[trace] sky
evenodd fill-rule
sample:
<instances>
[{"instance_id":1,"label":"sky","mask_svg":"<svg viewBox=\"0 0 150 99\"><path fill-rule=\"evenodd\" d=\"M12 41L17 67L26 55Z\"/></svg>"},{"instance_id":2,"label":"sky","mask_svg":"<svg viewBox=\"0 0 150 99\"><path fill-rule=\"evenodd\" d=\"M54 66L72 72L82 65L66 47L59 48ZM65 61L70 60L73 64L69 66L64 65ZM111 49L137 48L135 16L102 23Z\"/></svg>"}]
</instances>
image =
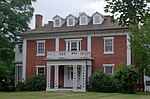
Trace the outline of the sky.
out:
<instances>
[{"instance_id":1,"label":"sky","mask_svg":"<svg viewBox=\"0 0 150 99\"><path fill-rule=\"evenodd\" d=\"M35 14L39 14L43 15L43 24L47 24L49 22L47 21L52 21L52 18L56 15L58 15L64 18L70 14L72 14L78 17L78 16L80 12L84 12L91 16L94 12L98 11L99 13L104 14L104 6L106 5L105 0L37 0L37 2L33 3L33 6L35 10L34 15L32 19L30 24L29 25L31 29L35 28Z\"/></svg>"}]
</instances>

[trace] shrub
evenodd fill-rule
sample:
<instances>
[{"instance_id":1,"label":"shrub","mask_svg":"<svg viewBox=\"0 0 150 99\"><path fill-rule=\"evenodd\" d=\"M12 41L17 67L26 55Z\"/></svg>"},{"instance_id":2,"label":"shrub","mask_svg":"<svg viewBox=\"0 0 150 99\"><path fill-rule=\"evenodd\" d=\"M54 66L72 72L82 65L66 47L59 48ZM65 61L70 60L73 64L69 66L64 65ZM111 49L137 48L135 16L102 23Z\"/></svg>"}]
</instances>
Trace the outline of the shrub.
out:
<instances>
[{"instance_id":1,"label":"shrub","mask_svg":"<svg viewBox=\"0 0 150 99\"><path fill-rule=\"evenodd\" d=\"M117 92L118 89L117 84L113 78L113 77L102 72L98 71L94 73L93 73L90 78L89 85L89 89L90 91L99 92Z\"/></svg>"},{"instance_id":2,"label":"shrub","mask_svg":"<svg viewBox=\"0 0 150 99\"><path fill-rule=\"evenodd\" d=\"M24 82L20 83L16 86L17 89L21 91L42 91L46 89L46 83L44 77L45 76L39 75L38 76L34 76L30 78Z\"/></svg>"},{"instance_id":3,"label":"shrub","mask_svg":"<svg viewBox=\"0 0 150 99\"><path fill-rule=\"evenodd\" d=\"M138 76L138 72L137 69L130 65L129 66L123 65L123 67L118 69L115 74L114 76L117 81L119 86L120 92L125 93L135 93L135 81L136 81Z\"/></svg>"}]
</instances>

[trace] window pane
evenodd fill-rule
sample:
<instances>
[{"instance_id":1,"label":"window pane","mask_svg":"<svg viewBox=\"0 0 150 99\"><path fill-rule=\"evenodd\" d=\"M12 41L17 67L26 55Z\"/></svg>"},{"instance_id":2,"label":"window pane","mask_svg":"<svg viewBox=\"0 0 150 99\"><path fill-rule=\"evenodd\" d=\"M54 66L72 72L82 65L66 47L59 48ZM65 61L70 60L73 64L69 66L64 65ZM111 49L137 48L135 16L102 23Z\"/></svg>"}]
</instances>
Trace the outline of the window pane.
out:
<instances>
[{"instance_id":1,"label":"window pane","mask_svg":"<svg viewBox=\"0 0 150 99\"><path fill-rule=\"evenodd\" d=\"M86 17L81 17L81 24L85 24L86 22Z\"/></svg>"},{"instance_id":2,"label":"window pane","mask_svg":"<svg viewBox=\"0 0 150 99\"><path fill-rule=\"evenodd\" d=\"M38 67L38 75L44 75L44 67Z\"/></svg>"},{"instance_id":3,"label":"window pane","mask_svg":"<svg viewBox=\"0 0 150 99\"><path fill-rule=\"evenodd\" d=\"M22 45L18 45L18 53L22 53Z\"/></svg>"},{"instance_id":4,"label":"window pane","mask_svg":"<svg viewBox=\"0 0 150 99\"><path fill-rule=\"evenodd\" d=\"M38 54L44 54L44 42L39 42L38 45Z\"/></svg>"},{"instance_id":5,"label":"window pane","mask_svg":"<svg viewBox=\"0 0 150 99\"><path fill-rule=\"evenodd\" d=\"M95 16L95 23L99 23L100 21L100 16Z\"/></svg>"},{"instance_id":6,"label":"window pane","mask_svg":"<svg viewBox=\"0 0 150 99\"><path fill-rule=\"evenodd\" d=\"M110 74L112 74L112 67L110 66L105 66L105 73Z\"/></svg>"},{"instance_id":7,"label":"window pane","mask_svg":"<svg viewBox=\"0 0 150 99\"><path fill-rule=\"evenodd\" d=\"M69 20L69 25L73 25L73 19L71 17Z\"/></svg>"},{"instance_id":8,"label":"window pane","mask_svg":"<svg viewBox=\"0 0 150 99\"><path fill-rule=\"evenodd\" d=\"M77 42L71 42L71 51L77 50Z\"/></svg>"},{"instance_id":9,"label":"window pane","mask_svg":"<svg viewBox=\"0 0 150 99\"><path fill-rule=\"evenodd\" d=\"M59 19L56 19L55 22L55 26L59 26Z\"/></svg>"},{"instance_id":10,"label":"window pane","mask_svg":"<svg viewBox=\"0 0 150 99\"><path fill-rule=\"evenodd\" d=\"M112 39L105 39L105 52L111 52L112 50Z\"/></svg>"},{"instance_id":11,"label":"window pane","mask_svg":"<svg viewBox=\"0 0 150 99\"><path fill-rule=\"evenodd\" d=\"M150 81L146 81L146 86L150 86Z\"/></svg>"}]
</instances>

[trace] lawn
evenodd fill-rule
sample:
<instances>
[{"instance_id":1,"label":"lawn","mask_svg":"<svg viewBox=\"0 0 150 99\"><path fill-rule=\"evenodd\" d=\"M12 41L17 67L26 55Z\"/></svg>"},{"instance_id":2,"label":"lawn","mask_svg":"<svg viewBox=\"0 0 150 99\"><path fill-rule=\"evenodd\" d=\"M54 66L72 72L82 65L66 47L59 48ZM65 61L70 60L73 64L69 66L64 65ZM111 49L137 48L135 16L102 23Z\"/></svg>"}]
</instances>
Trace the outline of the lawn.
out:
<instances>
[{"instance_id":1,"label":"lawn","mask_svg":"<svg viewBox=\"0 0 150 99\"><path fill-rule=\"evenodd\" d=\"M83 93L71 92L66 93L58 92L10 92L8 93L4 92L0 92L0 99L150 99L150 93L142 93L132 94L128 94L112 93L101 93L87 92Z\"/></svg>"}]
</instances>

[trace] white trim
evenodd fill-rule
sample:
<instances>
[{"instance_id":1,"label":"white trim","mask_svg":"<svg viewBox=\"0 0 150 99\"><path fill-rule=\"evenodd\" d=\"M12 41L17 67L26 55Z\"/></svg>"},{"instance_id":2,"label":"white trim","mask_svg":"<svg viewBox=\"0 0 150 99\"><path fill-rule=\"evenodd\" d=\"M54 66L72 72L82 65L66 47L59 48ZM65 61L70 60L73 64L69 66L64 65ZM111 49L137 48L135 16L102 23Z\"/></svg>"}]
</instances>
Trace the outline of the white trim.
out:
<instances>
[{"instance_id":1,"label":"white trim","mask_svg":"<svg viewBox=\"0 0 150 99\"><path fill-rule=\"evenodd\" d=\"M88 36L96 37L109 36L125 36L129 33L128 32L122 33L114 33L116 32L108 33L102 33L98 32L100 33L91 32L90 34L86 34L80 35L82 34L74 35L73 35L70 33L72 35L66 34L59 36L59 39L60 38L68 38L69 40L70 37L75 38L87 37ZM58 35L57 36L51 35L48 34L48 36L44 36L36 37L32 38L34 37L31 38L27 37L26 40L39 40L44 39L42 40L49 39L53 39L57 37L58 37L58 36ZM56 33L58 34L59 34L60 33ZM62 33L61 32L61 34L62 34ZM76 34L76 33L75 32L75 34ZM94 33L96 34L93 34Z\"/></svg>"},{"instance_id":2,"label":"white trim","mask_svg":"<svg viewBox=\"0 0 150 99\"><path fill-rule=\"evenodd\" d=\"M36 68L41 67L45 67L43 68L47 67L43 65L44 66L36 66Z\"/></svg>"},{"instance_id":3,"label":"white trim","mask_svg":"<svg viewBox=\"0 0 150 99\"><path fill-rule=\"evenodd\" d=\"M22 81L25 81L26 79L26 57L27 53L26 55L27 45L27 40L25 38L23 41L23 66L22 70L23 68L22 73Z\"/></svg>"},{"instance_id":4,"label":"white trim","mask_svg":"<svg viewBox=\"0 0 150 99\"><path fill-rule=\"evenodd\" d=\"M104 41L104 53L102 54L114 54L114 37L103 37ZM109 40L110 38L112 41L112 51L105 51L105 40Z\"/></svg>"},{"instance_id":5,"label":"white trim","mask_svg":"<svg viewBox=\"0 0 150 99\"><path fill-rule=\"evenodd\" d=\"M91 52L91 36L88 36L87 39L87 51L90 52Z\"/></svg>"},{"instance_id":6,"label":"white trim","mask_svg":"<svg viewBox=\"0 0 150 99\"><path fill-rule=\"evenodd\" d=\"M47 41L43 40L39 40L35 41L37 42L37 51L36 56L45 56L45 42ZM38 44L40 43L44 43L44 52L39 54L38 51Z\"/></svg>"},{"instance_id":7,"label":"white trim","mask_svg":"<svg viewBox=\"0 0 150 99\"><path fill-rule=\"evenodd\" d=\"M59 51L59 38L55 38L55 51Z\"/></svg>"},{"instance_id":8,"label":"white trim","mask_svg":"<svg viewBox=\"0 0 150 99\"><path fill-rule=\"evenodd\" d=\"M65 39L66 42L75 41L81 41L83 39L81 38L77 39Z\"/></svg>"},{"instance_id":9,"label":"white trim","mask_svg":"<svg viewBox=\"0 0 150 99\"><path fill-rule=\"evenodd\" d=\"M112 76L114 73L114 68L115 64L103 64L104 70L104 74L105 72L105 67L112 67Z\"/></svg>"},{"instance_id":10,"label":"white trim","mask_svg":"<svg viewBox=\"0 0 150 99\"><path fill-rule=\"evenodd\" d=\"M103 66L111 66L111 67L116 65L114 64L103 64Z\"/></svg>"},{"instance_id":11,"label":"white trim","mask_svg":"<svg viewBox=\"0 0 150 99\"><path fill-rule=\"evenodd\" d=\"M129 34L126 35L127 47L127 65L131 65L131 52L129 38L130 40L129 35Z\"/></svg>"}]
</instances>

